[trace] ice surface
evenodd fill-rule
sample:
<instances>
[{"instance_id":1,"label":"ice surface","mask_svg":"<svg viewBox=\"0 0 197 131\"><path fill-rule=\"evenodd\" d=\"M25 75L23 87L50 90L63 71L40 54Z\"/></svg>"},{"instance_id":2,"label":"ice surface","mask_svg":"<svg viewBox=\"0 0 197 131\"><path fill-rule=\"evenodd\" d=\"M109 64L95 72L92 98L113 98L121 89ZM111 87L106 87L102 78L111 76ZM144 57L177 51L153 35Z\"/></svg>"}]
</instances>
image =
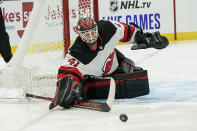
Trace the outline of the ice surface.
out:
<instances>
[{"instance_id":1,"label":"ice surface","mask_svg":"<svg viewBox=\"0 0 197 131\"><path fill-rule=\"evenodd\" d=\"M118 46L118 49L124 53L128 57L136 62L136 65L148 70L150 86L150 94L146 96L140 97L134 99L116 100L109 113L98 112L89 110L74 108L68 110L58 107L51 111L48 110L49 102L36 102L9 104L11 103L0 103L0 131L77 131L81 130L88 131L197 131L197 55L196 51L197 47L197 41L183 41L171 43L169 47L163 50L158 50L152 49L131 51L130 49L131 45ZM124 123L119 120L119 115L123 113L127 114L128 117L128 121ZM5 66L5 64L1 58L0 63L1 68Z\"/></svg>"}]
</instances>

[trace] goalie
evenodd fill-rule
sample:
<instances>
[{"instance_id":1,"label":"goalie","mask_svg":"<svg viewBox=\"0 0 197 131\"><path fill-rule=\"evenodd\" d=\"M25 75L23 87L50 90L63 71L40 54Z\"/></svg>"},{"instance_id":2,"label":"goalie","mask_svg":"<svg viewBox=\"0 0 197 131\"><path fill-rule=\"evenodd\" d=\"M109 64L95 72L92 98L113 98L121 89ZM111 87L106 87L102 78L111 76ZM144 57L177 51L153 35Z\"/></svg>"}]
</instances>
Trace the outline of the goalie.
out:
<instances>
[{"instance_id":1,"label":"goalie","mask_svg":"<svg viewBox=\"0 0 197 131\"><path fill-rule=\"evenodd\" d=\"M139 67L137 67L133 61L125 57L121 52L116 49L117 44L119 41L135 44L130 49L133 50L151 48L162 49L168 46L169 43L167 37L161 36L159 32L149 33L143 33L142 29L136 25L128 25L120 22L103 20L95 21L89 17L83 17L79 19L77 28L79 36L76 39L73 45L69 48L69 52L66 56L64 65L60 66L57 77L58 80L55 95L49 107L50 110L58 105L67 108L71 107L74 99L103 99L107 98L108 94L109 86L109 81L108 77L113 77L116 82L116 92L115 97L116 99L131 98L145 95L149 94L149 86L148 82L147 71Z\"/></svg>"}]
</instances>

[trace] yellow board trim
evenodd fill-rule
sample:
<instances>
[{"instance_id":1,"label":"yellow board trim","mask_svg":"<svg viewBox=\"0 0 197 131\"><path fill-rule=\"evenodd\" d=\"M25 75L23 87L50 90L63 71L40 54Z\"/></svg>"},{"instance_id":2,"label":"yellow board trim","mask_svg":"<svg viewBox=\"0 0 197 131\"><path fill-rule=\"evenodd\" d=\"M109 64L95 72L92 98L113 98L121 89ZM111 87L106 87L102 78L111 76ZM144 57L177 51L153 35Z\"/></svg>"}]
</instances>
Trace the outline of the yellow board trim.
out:
<instances>
[{"instance_id":1,"label":"yellow board trim","mask_svg":"<svg viewBox=\"0 0 197 131\"><path fill-rule=\"evenodd\" d=\"M64 49L63 46L63 41L56 41L58 42L54 42L46 43L48 42L44 43L39 43L31 45L30 49L29 47L28 49L28 53L29 53L44 52L58 50ZM16 51L18 47L19 46L11 46L12 53L13 55Z\"/></svg>"},{"instance_id":2,"label":"yellow board trim","mask_svg":"<svg viewBox=\"0 0 197 131\"><path fill-rule=\"evenodd\" d=\"M180 33L177 33L177 39L180 40L197 40L197 32L184 32Z\"/></svg>"},{"instance_id":3,"label":"yellow board trim","mask_svg":"<svg viewBox=\"0 0 197 131\"><path fill-rule=\"evenodd\" d=\"M167 37L169 41L175 41L190 40L197 40L197 32L179 32L178 34L177 32L176 38L177 36L177 40L175 40L174 35L174 33L167 33L161 34Z\"/></svg>"},{"instance_id":4,"label":"yellow board trim","mask_svg":"<svg viewBox=\"0 0 197 131\"><path fill-rule=\"evenodd\" d=\"M32 53L39 52L43 52L44 50L44 52L52 50L56 50L63 49L63 42L61 41L57 42L43 43L35 44L28 50ZM160 34L167 37L169 41L175 41L190 40L197 40L197 32L179 32L181 33L177 33L177 40L174 40L174 33L166 33ZM19 46L11 46L12 53L14 54L18 47ZM127 43L119 42L118 45L124 45ZM35 48L38 50L33 50L33 48ZM73 41L70 42L73 43ZM54 48L51 48L52 47Z\"/></svg>"}]
</instances>

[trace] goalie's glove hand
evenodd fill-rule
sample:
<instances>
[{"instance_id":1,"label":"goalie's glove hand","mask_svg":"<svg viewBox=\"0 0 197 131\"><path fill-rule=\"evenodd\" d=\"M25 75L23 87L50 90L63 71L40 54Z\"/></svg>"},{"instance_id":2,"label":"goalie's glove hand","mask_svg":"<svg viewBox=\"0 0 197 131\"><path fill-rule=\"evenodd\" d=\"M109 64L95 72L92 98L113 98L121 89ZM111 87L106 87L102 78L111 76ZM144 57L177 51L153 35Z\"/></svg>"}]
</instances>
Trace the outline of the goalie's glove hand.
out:
<instances>
[{"instance_id":1,"label":"goalie's glove hand","mask_svg":"<svg viewBox=\"0 0 197 131\"><path fill-rule=\"evenodd\" d=\"M168 40L165 36L161 36L159 32L148 33L144 33L144 34L139 31L136 33L135 40L138 43L131 47L131 50L143 49L149 48L162 49L168 46L169 45L169 41Z\"/></svg>"},{"instance_id":2,"label":"goalie's glove hand","mask_svg":"<svg viewBox=\"0 0 197 131\"><path fill-rule=\"evenodd\" d=\"M55 96L52 101L52 102L49 107L49 109L53 109L55 107L59 105L60 106L66 108L70 108L73 104L74 99L82 99L82 89L81 84L73 79L72 78L71 76L67 76L65 77L59 81L57 83L57 87L56 91Z\"/></svg>"}]
</instances>

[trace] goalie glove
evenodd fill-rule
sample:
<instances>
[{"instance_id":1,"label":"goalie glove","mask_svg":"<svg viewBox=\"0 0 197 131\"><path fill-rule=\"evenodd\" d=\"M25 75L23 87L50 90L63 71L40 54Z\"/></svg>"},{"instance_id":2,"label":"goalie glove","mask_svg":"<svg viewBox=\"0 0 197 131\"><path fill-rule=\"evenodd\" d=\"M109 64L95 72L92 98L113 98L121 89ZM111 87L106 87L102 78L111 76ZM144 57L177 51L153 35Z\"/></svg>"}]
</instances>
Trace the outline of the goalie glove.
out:
<instances>
[{"instance_id":1,"label":"goalie glove","mask_svg":"<svg viewBox=\"0 0 197 131\"><path fill-rule=\"evenodd\" d=\"M72 78L71 76L67 76L65 77L59 81L57 83L57 87L56 91L55 96L52 101L52 102L49 107L49 109L53 109L55 107L59 105L60 106L66 108L70 108L72 106L74 98L75 99L82 99L82 91L81 84L73 79Z\"/></svg>"},{"instance_id":2,"label":"goalie glove","mask_svg":"<svg viewBox=\"0 0 197 131\"><path fill-rule=\"evenodd\" d=\"M144 49L149 48L162 49L168 46L169 45L169 41L168 40L165 36L161 36L159 32L148 33L144 33L144 34L140 31L139 30L136 34L135 39L135 41L138 43L131 47L131 50Z\"/></svg>"}]
</instances>

